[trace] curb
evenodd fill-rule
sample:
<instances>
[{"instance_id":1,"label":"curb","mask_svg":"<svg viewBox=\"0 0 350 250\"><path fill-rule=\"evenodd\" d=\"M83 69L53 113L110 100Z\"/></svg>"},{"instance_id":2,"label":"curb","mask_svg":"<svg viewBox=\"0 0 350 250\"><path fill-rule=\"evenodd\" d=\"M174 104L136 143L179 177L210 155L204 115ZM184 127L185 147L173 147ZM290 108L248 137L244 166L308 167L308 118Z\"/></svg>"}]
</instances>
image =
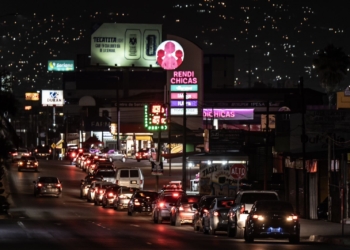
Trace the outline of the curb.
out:
<instances>
[{"instance_id":1,"label":"curb","mask_svg":"<svg viewBox=\"0 0 350 250\"><path fill-rule=\"evenodd\" d=\"M309 241L314 242L326 243L330 244L339 245L349 245L350 247L350 240L347 236L347 238L344 236L333 236L335 237L330 236L312 235L309 237Z\"/></svg>"}]
</instances>

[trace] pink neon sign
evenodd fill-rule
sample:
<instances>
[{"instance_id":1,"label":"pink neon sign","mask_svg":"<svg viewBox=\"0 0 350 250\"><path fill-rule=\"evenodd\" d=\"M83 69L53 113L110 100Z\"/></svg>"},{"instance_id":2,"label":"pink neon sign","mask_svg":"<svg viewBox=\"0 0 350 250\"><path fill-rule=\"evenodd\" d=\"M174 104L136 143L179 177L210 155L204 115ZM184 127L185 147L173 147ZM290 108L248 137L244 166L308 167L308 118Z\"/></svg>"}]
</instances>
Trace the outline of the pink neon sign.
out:
<instances>
[{"instance_id":1,"label":"pink neon sign","mask_svg":"<svg viewBox=\"0 0 350 250\"><path fill-rule=\"evenodd\" d=\"M171 93L171 99L174 100L183 100L183 93ZM187 101L189 99L198 99L198 94L197 92L193 93L188 92L186 93L186 97Z\"/></svg>"},{"instance_id":2,"label":"pink neon sign","mask_svg":"<svg viewBox=\"0 0 350 250\"><path fill-rule=\"evenodd\" d=\"M194 71L175 71L173 72L173 76L170 80L170 83L173 84L197 84L198 81Z\"/></svg>"}]
</instances>

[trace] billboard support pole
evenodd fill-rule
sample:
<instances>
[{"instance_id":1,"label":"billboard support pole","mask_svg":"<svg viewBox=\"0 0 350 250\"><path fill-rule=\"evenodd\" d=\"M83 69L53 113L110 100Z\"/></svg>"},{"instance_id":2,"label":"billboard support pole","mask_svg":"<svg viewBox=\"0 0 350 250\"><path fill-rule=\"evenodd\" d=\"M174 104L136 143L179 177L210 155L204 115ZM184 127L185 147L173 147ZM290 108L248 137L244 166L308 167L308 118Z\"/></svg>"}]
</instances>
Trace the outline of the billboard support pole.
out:
<instances>
[{"instance_id":1,"label":"billboard support pole","mask_svg":"<svg viewBox=\"0 0 350 250\"><path fill-rule=\"evenodd\" d=\"M186 167L186 126L187 128L186 119L186 92L184 92L184 100L183 117L183 147L182 154L183 152L182 167L182 186L184 191L186 192L187 188L187 184Z\"/></svg>"}]
</instances>

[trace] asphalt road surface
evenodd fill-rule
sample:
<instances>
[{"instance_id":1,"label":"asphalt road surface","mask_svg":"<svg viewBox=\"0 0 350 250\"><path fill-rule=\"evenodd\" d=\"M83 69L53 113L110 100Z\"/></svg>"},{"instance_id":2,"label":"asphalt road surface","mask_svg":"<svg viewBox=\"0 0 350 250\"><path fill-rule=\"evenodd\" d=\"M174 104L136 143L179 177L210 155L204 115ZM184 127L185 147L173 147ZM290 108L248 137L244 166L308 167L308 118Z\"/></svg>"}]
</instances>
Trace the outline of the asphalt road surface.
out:
<instances>
[{"instance_id":1,"label":"asphalt road surface","mask_svg":"<svg viewBox=\"0 0 350 250\"><path fill-rule=\"evenodd\" d=\"M308 242L306 238L306 228L302 229L302 236L305 236L299 245L290 245L287 240L257 240L252 244L247 244L243 240L229 239L224 231L213 236L194 231L190 224L186 224L179 227L172 226L166 221L161 224L154 224L149 215L128 216L126 211L116 211L111 208L102 208L79 198L79 190L80 180L84 178L86 174L80 169L65 162L40 160L40 173L32 172L18 172L14 164L8 172L8 183L10 190L9 200L11 204L10 213L10 218L0 220L0 249L8 250L13 249L61 250L72 249L168 249L235 249L239 250L256 249L318 249L329 249L330 245ZM33 197L33 181L39 176L57 176L63 183L63 194L61 198L51 197ZM143 161L138 163L132 159L122 164L141 167L145 176L145 189L155 189L156 179L151 173L149 162ZM159 179L159 186L164 184L170 180L181 180L181 167L174 165L170 177L167 168L164 173ZM345 247L337 246L337 249L349 249Z\"/></svg>"}]
</instances>

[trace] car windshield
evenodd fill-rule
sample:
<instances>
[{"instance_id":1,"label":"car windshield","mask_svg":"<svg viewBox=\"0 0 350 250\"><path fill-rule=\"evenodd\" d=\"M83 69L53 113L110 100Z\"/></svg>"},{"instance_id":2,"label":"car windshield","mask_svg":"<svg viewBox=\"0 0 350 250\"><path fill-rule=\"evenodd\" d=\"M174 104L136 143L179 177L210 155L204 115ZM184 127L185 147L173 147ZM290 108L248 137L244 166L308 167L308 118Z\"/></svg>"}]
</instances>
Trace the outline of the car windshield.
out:
<instances>
[{"instance_id":1,"label":"car windshield","mask_svg":"<svg viewBox=\"0 0 350 250\"><path fill-rule=\"evenodd\" d=\"M227 208L231 207L234 203L234 202L233 198L232 200L219 200L217 206L221 208L227 207L225 208Z\"/></svg>"},{"instance_id":2,"label":"car windshield","mask_svg":"<svg viewBox=\"0 0 350 250\"><path fill-rule=\"evenodd\" d=\"M278 197L273 193L247 193L243 194L241 199L241 203L253 204L255 201L260 200L278 200Z\"/></svg>"},{"instance_id":3,"label":"car windshield","mask_svg":"<svg viewBox=\"0 0 350 250\"><path fill-rule=\"evenodd\" d=\"M37 159L34 157L21 157L22 160L27 160L34 161Z\"/></svg>"},{"instance_id":4,"label":"car windshield","mask_svg":"<svg viewBox=\"0 0 350 250\"><path fill-rule=\"evenodd\" d=\"M39 180L39 182L44 183L58 183L58 179L53 177L40 177Z\"/></svg>"},{"instance_id":5,"label":"car windshield","mask_svg":"<svg viewBox=\"0 0 350 250\"><path fill-rule=\"evenodd\" d=\"M100 176L105 177L115 177L115 172L113 171L98 171L95 175L95 177L102 177Z\"/></svg>"},{"instance_id":6,"label":"car windshield","mask_svg":"<svg viewBox=\"0 0 350 250\"><path fill-rule=\"evenodd\" d=\"M172 196L164 196L163 200L162 201L169 203L173 203L178 202L176 201L180 198L178 196L174 196L170 195Z\"/></svg>"},{"instance_id":7,"label":"car windshield","mask_svg":"<svg viewBox=\"0 0 350 250\"><path fill-rule=\"evenodd\" d=\"M190 203L188 204L198 203L200 196L184 196L181 198L181 202L184 203Z\"/></svg>"},{"instance_id":8,"label":"car windshield","mask_svg":"<svg viewBox=\"0 0 350 250\"><path fill-rule=\"evenodd\" d=\"M135 196L135 198L151 198L149 199L154 200L158 197L158 193L154 192L138 192Z\"/></svg>"},{"instance_id":9,"label":"car windshield","mask_svg":"<svg viewBox=\"0 0 350 250\"><path fill-rule=\"evenodd\" d=\"M286 202L281 202L266 201L259 203L258 203L256 207L256 210L259 211L275 211L288 212L293 213L293 207L290 203Z\"/></svg>"}]
</instances>

